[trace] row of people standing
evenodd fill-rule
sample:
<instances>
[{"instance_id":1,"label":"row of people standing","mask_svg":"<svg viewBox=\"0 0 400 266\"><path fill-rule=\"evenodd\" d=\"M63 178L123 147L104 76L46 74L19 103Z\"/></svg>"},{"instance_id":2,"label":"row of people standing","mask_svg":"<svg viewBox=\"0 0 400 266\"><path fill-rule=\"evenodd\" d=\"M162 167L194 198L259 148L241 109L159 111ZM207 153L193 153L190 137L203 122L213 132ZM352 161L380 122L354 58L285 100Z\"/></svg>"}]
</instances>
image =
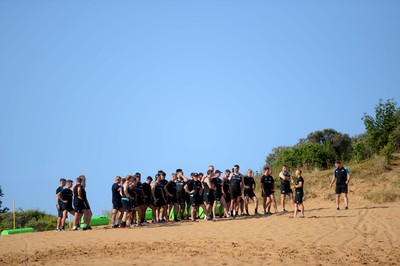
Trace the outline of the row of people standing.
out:
<instances>
[{"instance_id":1,"label":"row of people standing","mask_svg":"<svg viewBox=\"0 0 400 266\"><path fill-rule=\"evenodd\" d=\"M212 164L205 175L201 173L191 173L189 178L185 177L182 169L177 169L171 176L171 180L167 181L165 172L161 170L156 174L154 183L151 176L147 177L145 182L141 184L141 174L129 175L124 178L117 176L112 187L112 200L113 206L112 227L121 227L141 225L146 225L145 214L148 207L152 210L152 221L156 223L169 220L169 215L174 209L174 220L189 219L196 221L198 217L199 207L203 207L206 221L215 221L217 217L232 219L241 211L241 215L249 215L248 207L251 199L254 203L254 214L258 216L258 198L255 193L256 185L253 175L253 171L249 169L246 176L240 174L238 165L234 166L232 170L226 169L225 174L221 179L222 172L218 170L214 171ZM264 174L261 178L263 205L263 214L271 214L270 210L272 205L277 213L277 207L274 195L274 180L271 175L272 171L268 167L264 169ZM302 190L303 180L297 187ZM116 222L119 211L118 223ZM301 176L301 170L298 175Z\"/></svg>"}]
</instances>

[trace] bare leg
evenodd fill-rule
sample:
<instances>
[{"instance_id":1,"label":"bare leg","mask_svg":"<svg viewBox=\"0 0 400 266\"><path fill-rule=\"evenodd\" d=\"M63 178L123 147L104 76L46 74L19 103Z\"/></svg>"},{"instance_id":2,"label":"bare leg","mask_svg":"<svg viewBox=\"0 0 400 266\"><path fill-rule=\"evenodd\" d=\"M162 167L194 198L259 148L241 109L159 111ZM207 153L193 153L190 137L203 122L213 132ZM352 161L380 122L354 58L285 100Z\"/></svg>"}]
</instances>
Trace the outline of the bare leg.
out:
<instances>
[{"instance_id":1,"label":"bare leg","mask_svg":"<svg viewBox=\"0 0 400 266\"><path fill-rule=\"evenodd\" d=\"M285 209L285 197L286 195L285 194L281 194L281 203L282 211L286 210Z\"/></svg>"},{"instance_id":2,"label":"bare leg","mask_svg":"<svg viewBox=\"0 0 400 266\"><path fill-rule=\"evenodd\" d=\"M338 209L339 209L340 199L340 194L336 194L336 204Z\"/></svg>"},{"instance_id":3,"label":"bare leg","mask_svg":"<svg viewBox=\"0 0 400 266\"><path fill-rule=\"evenodd\" d=\"M295 203L294 206L294 213L293 217L296 218L297 214L298 206L299 205Z\"/></svg>"},{"instance_id":4,"label":"bare leg","mask_svg":"<svg viewBox=\"0 0 400 266\"><path fill-rule=\"evenodd\" d=\"M348 202L349 204L348 195L346 192L344 196L345 203L345 207L348 208Z\"/></svg>"},{"instance_id":5,"label":"bare leg","mask_svg":"<svg viewBox=\"0 0 400 266\"><path fill-rule=\"evenodd\" d=\"M252 198L254 202L254 206L255 214L258 214L258 198L255 196Z\"/></svg>"}]
</instances>

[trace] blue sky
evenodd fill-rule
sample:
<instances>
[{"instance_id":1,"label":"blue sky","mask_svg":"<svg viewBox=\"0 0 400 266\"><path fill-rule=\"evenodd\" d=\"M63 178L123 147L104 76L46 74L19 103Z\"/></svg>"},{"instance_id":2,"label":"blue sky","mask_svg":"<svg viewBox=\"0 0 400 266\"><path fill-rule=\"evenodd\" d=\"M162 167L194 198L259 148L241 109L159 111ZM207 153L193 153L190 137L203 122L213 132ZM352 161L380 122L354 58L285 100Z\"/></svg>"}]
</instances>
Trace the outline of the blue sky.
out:
<instances>
[{"instance_id":1,"label":"blue sky","mask_svg":"<svg viewBox=\"0 0 400 266\"><path fill-rule=\"evenodd\" d=\"M257 170L263 166L265 158L272 148L281 145L292 145L312 131L330 127L353 136L365 131L361 118L364 112L372 114L379 99L400 98L400 1L10 1L0 0L0 184L5 194L3 206L11 207L13 199L22 209L37 208L55 214L54 195L60 177L73 179L84 173L88 180L88 197L95 215L111 208L111 185L115 176L140 171L143 176L154 175L160 168L169 174L177 168L183 168L185 172L204 171L210 163L222 170L239 164L243 170L250 168Z\"/></svg>"}]
</instances>

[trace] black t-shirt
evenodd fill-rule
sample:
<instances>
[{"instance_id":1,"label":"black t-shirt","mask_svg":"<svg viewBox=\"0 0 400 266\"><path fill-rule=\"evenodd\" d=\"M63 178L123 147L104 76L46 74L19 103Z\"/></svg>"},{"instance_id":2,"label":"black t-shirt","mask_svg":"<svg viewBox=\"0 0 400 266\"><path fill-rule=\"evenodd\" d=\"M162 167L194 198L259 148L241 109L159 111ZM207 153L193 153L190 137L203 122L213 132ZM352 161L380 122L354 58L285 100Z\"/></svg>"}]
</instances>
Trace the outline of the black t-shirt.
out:
<instances>
[{"instance_id":1,"label":"black t-shirt","mask_svg":"<svg viewBox=\"0 0 400 266\"><path fill-rule=\"evenodd\" d=\"M137 197L143 197L142 188L143 187L142 183L138 182L133 189L134 189L135 192Z\"/></svg>"},{"instance_id":2,"label":"black t-shirt","mask_svg":"<svg viewBox=\"0 0 400 266\"><path fill-rule=\"evenodd\" d=\"M240 174L236 174L234 173L231 178L230 183L231 183L231 187L232 191L237 191L241 190L242 175Z\"/></svg>"},{"instance_id":3,"label":"black t-shirt","mask_svg":"<svg viewBox=\"0 0 400 266\"><path fill-rule=\"evenodd\" d=\"M347 175L350 174L349 170L347 168L343 167L339 168L338 170L338 168L334 170L334 175L336 179L336 185L339 186L345 186L346 184L347 179Z\"/></svg>"},{"instance_id":4,"label":"black t-shirt","mask_svg":"<svg viewBox=\"0 0 400 266\"><path fill-rule=\"evenodd\" d=\"M177 194L178 196L182 196L184 193L184 187L185 183L183 179L177 179L176 182L176 188Z\"/></svg>"},{"instance_id":5,"label":"black t-shirt","mask_svg":"<svg viewBox=\"0 0 400 266\"><path fill-rule=\"evenodd\" d=\"M63 189L63 187L59 186L56 190L56 195L62 191ZM60 205L64 204L63 203L59 198L58 203Z\"/></svg>"},{"instance_id":6,"label":"black t-shirt","mask_svg":"<svg viewBox=\"0 0 400 266\"><path fill-rule=\"evenodd\" d=\"M167 185L168 184L168 180L164 179L160 179L162 180L160 182L163 187Z\"/></svg>"},{"instance_id":7,"label":"black t-shirt","mask_svg":"<svg viewBox=\"0 0 400 266\"><path fill-rule=\"evenodd\" d=\"M167 191L174 196L171 197L175 197L176 195L177 190L176 185L176 183L175 182L171 180L171 181L168 182L166 186Z\"/></svg>"},{"instance_id":8,"label":"black t-shirt","mask_svg":"<svg viewBox=\"0 0 400 266\"><path fill-rule=\"evenodd\" d=\"M73 192L74 197L74 201L75 199L80 201L80 199L78 197L78 190L80 186L81 189L81 194L83 202L85 199L83 196L84 193L86 198L86 193L85 193L82 185L80 184L76 184L78 185L75 185Z\"/></svg>"},{"instance_id":9,"label":"black t-shirt","mask_svg":"<svg viewBox=\"0 0 400 266\"><path fill-rule=\"evenodd\" d=\"M248 190L249 189L251 190L253 189L253 185L255 182L253 177L251 177L245 176L244 179L244 184L245 186L249 186Z\"/></svg>"},{"instance_id":10,"label":"black t-shirt","mask_svg":"<svg viewBox=\"0 0 400 266\"><path fill-rule=\"evenodd\" d=\"M112 186L111 191L112 189L112 201L120 201L121 199L121 195L119 190L121 187L121 185L117 183L114 183Z\"/></svg>"},{"instance_id":11,"label":"black t-shirt","mask_svg":"<svg viewBox=\"0 0 400 266\"><path fill-rule=\"evenodd\" d=\"M300 175L300 177L296 179L295 184L296 185L298 185L301 181L302 183L302 187L297 188L295 189L296 193L301 192L299 193L303 193L304 181L304 180Z\"/></svg>"},{"instance_id":12,"label":"black t-shirt","mask_svg":"<svg viewBox=\"0 0 400 266\"><path fill-rule=\"evenodd\" d=\"M196 181L193 180L189 180L187 183L189 193L190 192L193 190L194 182Z\"/></svg>"},{"instance_id":13,"label":"black t-shirt","mask_svg":"<svg viewBox=\"0 0 400 266\"><path fill-rule=\"evenodd\" d=\"M272 176L268 175L268 176L263 175L261 178L261 183L263 186L264 191L273 191L274 189L274 182L275 182Z\"/></svg>"},{"instance_id":14,"label":"black t-shirt","mask_svg":"<svg viewBox=\"0 0 400 266\"><path fill-rule=\"evenodd\" d=\"M154 194L156 199L158 199L162 198L163 188L164 187L161 183L160 181L160 183L156 183L155 188Z\"/></svg>"},{"instance_id":15,"label":"black t-shirt","mask_svg":"<svg viewBox=\"0 0 400 266\"><path fill-rule=\"evenodd\" d=\"M151 190L151 185L145 182L145 183L142 184L142 187L145 198L150 198L152 197Z\"/></svg>"},{"instance_id":16,"label":"black t-shirt","mask_svg":"<svg viewBox=\"0 0 400 266\"><path fill-rule=\"evenodd\" d=\"M225 194L228 194L230 189L230 181L229 179L225 177L224 179L224 183L223 188Z\"/></svg>"},{"instance_id":17,"label":"black t-shirt","mask_svg":"<svg viewBox=\"0 0 400 266\"><path fill-rule=\"evenodd\" d=\"M72 190L67 188L66 188L61 191L60 197L62 200L66 200L68 202L66 203L63 202L63 204L70 205L72 204Z\"/></svg>"},{"instance_id":18,"label":"black t-shirt","mask_svg":"<svg viewBox=\"0 0 400 266\"><path fill-rule=\"evenodd\" d=\"M196 194L199 195L200 195L200 191L202 187L201 182L202 181L194 181L193 185L193 189L194 189Z\"/></svg>"},{"instance_id":19,"label":"black t-shirt","mask_svg":"<svg viewBox=\"0 0 400 266\"><path fill-rule=\"evenodd\" d=\"M283 187L290 188L290 181L286 180L285 180L280 177L281 181L281 187ZM283 174L285 177L289 177L291 176L289 172L283 172Z\"/></svg>"},{"instance_id":20,"label":"black t-shirt","mask_svg":"<svg viewBox=\"0 0 400 266\"><path fill-rule=\"evenodd\" d=\"M204 192L205 193L209 193L211 189L208 185L206 181L206 179L209 179L210 183L211 184L212 184L211 181L212 180L208 177L206 177L203 182Z\"/></svg>"},{"instance_id":21,"label":"black t-shirt","mask_svg":"<svg viewBox=\"0 0 400 266\"><path fill-rule=\"evenodd\" d=\"M222 180L219 178L212 178L211 180L213 184L216 188L215 192L219 194L218 195L222 194Z\"/></svg>"}]
</instances>

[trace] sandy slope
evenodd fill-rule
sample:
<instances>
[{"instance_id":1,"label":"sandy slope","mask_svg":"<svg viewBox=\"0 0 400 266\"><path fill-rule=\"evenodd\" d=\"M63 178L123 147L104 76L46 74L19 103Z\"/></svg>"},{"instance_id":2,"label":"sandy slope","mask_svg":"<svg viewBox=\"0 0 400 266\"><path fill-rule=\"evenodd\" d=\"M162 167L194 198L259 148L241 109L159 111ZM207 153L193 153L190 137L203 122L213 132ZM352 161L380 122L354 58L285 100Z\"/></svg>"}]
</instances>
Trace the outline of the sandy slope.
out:
<instances>
[{"instance_id":1,"label":"sandy slope","mask_svg":"<svg viewBox=\"0 0 400 266\"><path fill-rule=\"evenodd\" d=\"M0 237L0 264L53 265L64 265L66 260L84 265L98 265L124 263L128 265L159 264L167 265L191 263L197 265L211 263L216 265L257 264L267 265L305 263L309 265L346 264L373 264L398 265L400 261L400 207L396 204L375 205L361 201L352 203L350 211L336 211L332 202L318 202L314 201L306 204L306 219L292 219L290 213L278 215L240 218L232 221L222 220L214 223L202 221L198 223L187 222L171 223L131 229L111 229L104 227L97 227L94 231L64 232L49 232L31 233Z\"/></svg>"}]
</instances>

